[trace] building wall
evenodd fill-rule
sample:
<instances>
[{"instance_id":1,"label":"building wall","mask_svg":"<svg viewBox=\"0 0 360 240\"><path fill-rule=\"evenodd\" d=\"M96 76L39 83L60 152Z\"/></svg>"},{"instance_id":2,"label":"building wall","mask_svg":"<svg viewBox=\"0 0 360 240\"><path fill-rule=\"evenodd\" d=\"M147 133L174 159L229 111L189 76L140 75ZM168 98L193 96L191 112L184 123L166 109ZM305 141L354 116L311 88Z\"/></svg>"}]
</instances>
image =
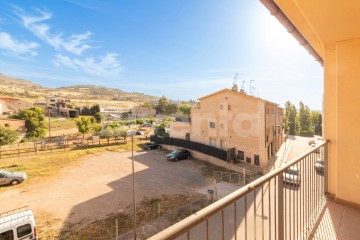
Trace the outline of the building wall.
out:
<instances>
[{"instance_id":1,"label":"building wall","mask_svg":"<svg viewBox=\"0 0 360 240\"><path fill-rule=\"evenodd\" d=\"M190 134L190 125L189 123L175 122L171 122L170 125L170 132L169 136L173 138L184 139L186 139L186 134Z\"/></svg>"},{"instance_id":2,"label":"building wall","mask_svg":"<svg viewBox=\"0 0 360 240\"><path fill-rule=\"evenodd\" d=\"M360 193L359 189L360 183L360 163L358 153L356 150L360 144L360 139L358 135L360 131L360 107L358 103L360 99L360 83L358 80L360 77L360 71L358 67L360 63L360 39L353 39L353 40L338 42L336 48L330 47L326 48L325 61L325 83L324 106L324 137L330 141L329 144L328 160L329 176L329 187L328 191L332 194L340 201L350 202L360 204Z\"/></svg>"},{"instance_id":3,"label":"building wall","mask_svg":"<svg viewBox=\"0 0 360 240\"><path fill-rule=\"evenodd\" d=\"M135 117L135 116L138 117L152 117L156 116L156 110L152 108L148 107L135 107L130 111L132 112L132 116Z\"/></svg>"},{"instance_id":4,"label":"building wall","mask_svg":"<svg viewBox=\"0 0 360 240\"><path fill-rule=\"evenodd\" d=\"M272 144L273 148L273 154L275 154L275 145L272 141L276 141L273 130L277 121L275 111L277 105L259 99L254 97L243 95L237 92L225 91L205 98L200 99L200 103L197 108L193 108L191 114L190 140L202 143L224 149L236 148L236 156L240 150L244 152L244 160L250 157L250 163L255 164L254 155L259 155L261 166L266 166L268 159L267 147ZM273 113L269 112L269 116L265 117L266 106L275 110ZM269 127L269 133L266 133L266 127ZM267 134L269 141L265 144L266 138Z\"/></svg>"},{"instance_id":5,"label":"building wall","mask_svg":"<svg viewBox=\"0 0 360 240\"><path fill-rule=\"evenodd\" d=\"M70 99L63 97L57 97L51 96L53 97L46 97L45 99L46 105L47 105L55 107L56 105L56 103L62 103L60 102L67 104L68 104L72 101Z\"/></svg>"}]
</instances>

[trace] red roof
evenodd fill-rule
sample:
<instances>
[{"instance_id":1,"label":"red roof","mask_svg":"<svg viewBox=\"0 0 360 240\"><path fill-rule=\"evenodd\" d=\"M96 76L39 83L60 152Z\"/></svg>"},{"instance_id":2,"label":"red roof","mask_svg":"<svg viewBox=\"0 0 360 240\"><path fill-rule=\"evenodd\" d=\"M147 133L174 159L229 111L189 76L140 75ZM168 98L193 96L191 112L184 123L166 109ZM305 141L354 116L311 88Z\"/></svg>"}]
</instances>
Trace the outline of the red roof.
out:
<instances>
[{"instance_id":1,"label":"red roof","mask_svg":"<svg viewBox=\"0 0 360 240\"><path fill-rule=\"evenodd\" d=\"M18 100L19 99L9 98L0 98L0 100L1 100L8 103Z\"/></svg>"}]
</instances>

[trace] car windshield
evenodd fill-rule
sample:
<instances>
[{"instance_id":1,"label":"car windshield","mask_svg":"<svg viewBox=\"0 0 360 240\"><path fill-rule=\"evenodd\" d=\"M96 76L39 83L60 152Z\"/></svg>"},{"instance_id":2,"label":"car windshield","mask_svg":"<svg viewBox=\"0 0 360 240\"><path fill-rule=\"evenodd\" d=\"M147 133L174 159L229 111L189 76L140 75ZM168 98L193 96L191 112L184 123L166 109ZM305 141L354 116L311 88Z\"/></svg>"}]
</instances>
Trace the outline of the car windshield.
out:
<instances>
[{"instance_id":1,"label":"car windshield","mask_svg":"<svg viewBox=\"0 0 360 240\"><path fill-rule=\"evenodd\" d=\"M294 175L298 175L299 173L299 171L294 169L287 169L286 172L288 174Z\"/></svg>"},{"instance_id":2,"label":"car windshield","mask_svg":"<svg viewBox=\"0 0 360 240\"><path fill-rule=\"evenodd\" d=\"M177 154L181 153L181 150L176 150L171 153L173 154Z\"/></svg>"},{"instance_id":3,"label":"car windshield","mask_svg":"<svg viewBox=\"0 0 360 240\"><path fill-rule=\"evenodd\" d=\"M0 169L0 173L6 175L11 175L11 173L7 171L1 170Z\"/></svg>"}]
</instances>

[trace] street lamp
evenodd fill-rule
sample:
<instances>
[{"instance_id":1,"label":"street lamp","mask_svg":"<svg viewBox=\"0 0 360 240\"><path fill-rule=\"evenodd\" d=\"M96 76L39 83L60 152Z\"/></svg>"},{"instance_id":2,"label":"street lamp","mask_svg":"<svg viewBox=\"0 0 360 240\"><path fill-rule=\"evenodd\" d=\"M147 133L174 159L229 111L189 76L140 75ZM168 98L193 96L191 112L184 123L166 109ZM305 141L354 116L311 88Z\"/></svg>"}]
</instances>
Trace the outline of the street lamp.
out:
<instances>
[{"instance_id":1,"label":"street lamp","mask_svg":"<svg viewBox=\"0 0 360 240\"><path fill-rule=\"evenodd\" d=\"M133 230L134 240L136 240L136 207L135 190L135 181L134 164L134 133L131 133L131 137L132 151L132 185L133 203Z\"/></svg>"}]
</instances>

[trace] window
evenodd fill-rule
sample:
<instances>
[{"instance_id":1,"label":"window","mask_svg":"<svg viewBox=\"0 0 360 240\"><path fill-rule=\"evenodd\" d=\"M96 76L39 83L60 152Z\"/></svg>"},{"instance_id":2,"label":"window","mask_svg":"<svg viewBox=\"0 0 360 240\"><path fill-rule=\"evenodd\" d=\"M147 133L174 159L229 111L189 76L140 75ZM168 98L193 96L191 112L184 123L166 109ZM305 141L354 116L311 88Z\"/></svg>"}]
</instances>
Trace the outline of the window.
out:
<instances>
[{"instance_id":1,"label":"window","mask_svg":"<svg viewBox=\"0 0 360 240\"><path fill-rule=\"evenodd\" d=\"M215 128L215 122L210 122L210 128Z\"/></svg>"},{"instance_id":2,"label":"window","mask_svg":"<svg viewBox=\"0 0 360 240\"><path fill-rule=\"evenodd\" d=\"M50 102L55 102L55 99L50 99Z\"/></svg>"},{"instance_id":3,"label":"window","mask_svg":"<svg viewBox=\"0 0 360 240\"><path fill-rule=\"evenodd\" d=\"M255 165L259 166L260 164L260 159L259 155L254 155L254 159Z\"/></svg>"},{"instance_id":4,"label":"window","mask_svg":"<svg viewBox=\"0 0 360 240\"><path fill-rule=\"evenodd\" d=\"M250 157L246 157L246 161L247 163L251 163L251 158Z\"/></svg>"},{"instance_id":5,"label":"window","mask_svg":"<svg viewBox=\"0 0 360 240\"><path fill-rule=\"evenodd\" d=\"M209 141L209 145L213 147L216 147L216 139L210 138Z\"/></svg>"},{"instance_id":6,"label":"window","mask_svg":"<svg viewBox=\"0 0 360 240\"><path fill-rule=\"evenodd\" d=\"M266 138L266 142L270 141L269 140L269 136L267 134Z\"/></svg>"},{"instance_id":7,"label":"window","mask_svg":"<svg viewBox=\"0 0 360 240\"><path fill-rule=\"evenodd\" d=\"M238 151L238 159L243 160L244 160L244 152L242 151Z\"/></svg>"},{"instance_id":8,"label":"window","mask_svg":"<svg viewBox=\"0 0 360 240\"><path fill-rule=\"evenodd\" d=\"M26 225L21 226L17 228L17 237L20 238L32 233L32 228L30 224L26 224Z\"/></svg>"},{"instance_id":9,"label":"window","mask_svg":"<svg viewBox=\"0 0 360 240\"><path fill-rule=\"evenodd\" d=\"M222 110L223 109L223 105L220 105L220 109Z\"/></svg>"},{"instance_id":10,"label":"window","mask_svg":"<svg viewBox=\"0 0 360 240\"><path fill-rule=\"evenodd\" d=\"M8 231L0 233L0 239L3 240L12 240L14 239L14 235L12 230L8 230Z\"/></svg>"},{"instance_id":11,"label":"window","mask_svg":"<svg viewBox=\"0 0 360 240\"><path fill-rule=\"evenodd\" d=\"M231 105L228 105L228 110L231 111Z\"/></svg>"}]
</instances>

